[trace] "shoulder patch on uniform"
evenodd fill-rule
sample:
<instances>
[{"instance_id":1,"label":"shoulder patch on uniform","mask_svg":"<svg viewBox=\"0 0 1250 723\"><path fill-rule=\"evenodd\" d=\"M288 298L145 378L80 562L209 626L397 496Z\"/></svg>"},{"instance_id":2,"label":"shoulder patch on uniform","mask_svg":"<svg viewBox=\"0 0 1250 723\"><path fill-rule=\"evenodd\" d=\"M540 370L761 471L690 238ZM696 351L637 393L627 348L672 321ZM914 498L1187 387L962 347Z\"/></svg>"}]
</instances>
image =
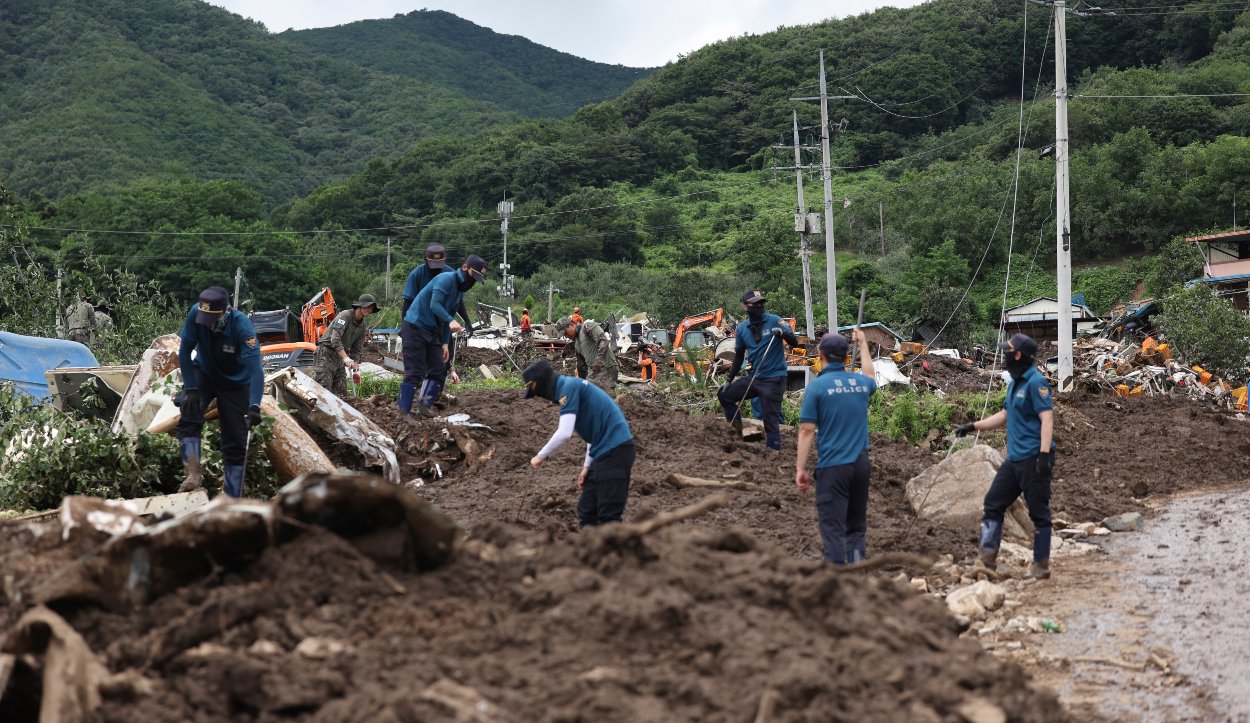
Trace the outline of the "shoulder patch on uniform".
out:
<instances>
[{"instance_id":1,"label":"shoulder patch on uniform","mask_svg":"<svg viewBox=\"0 0 1250 723\"><path fill-rule=\"evenodd\" d=\"M340 317L333 322L334 326L344 327L347 323L346 319Z\"/></svg>"},{"instance_id":2,"label":"shoulder patch on uniform","mask_svg":"<svg viewBox=\"0 0 1250 723\"><path fill-rule=\"evenodd\" d=\"M1050 392L1049 387L1045 385L1040 385L1038 392L1041 397L1046 398Z\"/></svg>"},{"instance_id":3,"label":"shoulder patch on uniform","mask_svg":"<svg viewBox=\"0 0 1250 723\"><path fill-rule=\"evenodd\" d=\"M257 345L257 339L253 336L245 340L245 344L250 348L255 348Z\"/></svg>"}]
</instances>

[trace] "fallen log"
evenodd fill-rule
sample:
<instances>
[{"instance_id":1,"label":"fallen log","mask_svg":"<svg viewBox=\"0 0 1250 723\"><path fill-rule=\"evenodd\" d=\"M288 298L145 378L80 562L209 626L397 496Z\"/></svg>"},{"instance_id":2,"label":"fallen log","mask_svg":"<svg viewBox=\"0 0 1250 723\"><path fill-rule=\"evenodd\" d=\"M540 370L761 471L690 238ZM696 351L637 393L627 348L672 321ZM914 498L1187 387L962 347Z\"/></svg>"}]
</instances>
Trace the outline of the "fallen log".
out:
<instances>
[{"instance_id":1,"label":"fallen log","mask_svg":"<svg viewBox=\"0 0 1250 723\"><path fill-rule=\"evenodd\" d=\"M714 480L689 476L678 473L670 473L665 479L666 483L676 487L689 488L713 488L717 489L746 487L750 484L739 480Z\"/></svg>"},{"instance_id":2,"label":"fallen log","mask_svg":"<svg viewBox=\"0 0 1250 723\"><path fill-rule=\"evenodd\" d=\"M280 481L285 483L302 475L312 473L330 473L335 471L335 466L315 441L299 424L295 419L280 407L274 398L267 395L262 398L261 412L274 420L274 431L273 436L266 446L266 453L274 467Z\"/></svg>"}]
</instances>

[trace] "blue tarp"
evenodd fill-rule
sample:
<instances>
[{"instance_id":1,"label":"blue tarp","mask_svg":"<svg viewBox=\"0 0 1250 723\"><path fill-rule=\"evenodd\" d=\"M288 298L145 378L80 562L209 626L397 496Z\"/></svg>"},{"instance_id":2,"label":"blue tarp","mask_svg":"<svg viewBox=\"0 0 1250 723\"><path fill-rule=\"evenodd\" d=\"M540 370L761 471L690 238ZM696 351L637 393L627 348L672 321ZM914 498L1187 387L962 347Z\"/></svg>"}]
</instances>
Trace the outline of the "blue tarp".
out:
<instances>
[{"instance_id":1,"label":"blue tarp","mask_svg":"<svg viewBox=\"0 0 1250 723\"><path fill-rule=\"evenodd\" d=\"M21 391L40 401L46 401L50 396L45 375L48 370L69 367L95 367L99 365L89 348L82 344L72 341L50 338L24 336L0 331L0 383L12 383Z\"/></svg>"}]
</instances>

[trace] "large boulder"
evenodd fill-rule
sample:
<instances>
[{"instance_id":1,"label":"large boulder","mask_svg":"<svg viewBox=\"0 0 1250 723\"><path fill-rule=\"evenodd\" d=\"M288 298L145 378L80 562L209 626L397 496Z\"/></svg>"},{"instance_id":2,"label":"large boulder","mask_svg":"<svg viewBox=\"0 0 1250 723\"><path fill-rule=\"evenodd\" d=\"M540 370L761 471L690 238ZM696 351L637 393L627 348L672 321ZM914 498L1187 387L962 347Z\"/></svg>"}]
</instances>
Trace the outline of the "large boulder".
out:
<instances>
[{"instance_id":1,"label":"large boulder","mask_svg":"<svg viewBox=\"0 0 1250 723\"><path fill-rule=\"evenodd\" d=\"M976 445L953 453L943 461L929 467L907 483L905 495L908 503L920 519L937 521L958 528L978 529L982 515L984 496L1002 462L1002 456L997 450L987 445ZM1004 535L1008 538L1032 542L1033 527L1021 497L1009 508L1004 519Z\"/></svg>"}]
</instances>

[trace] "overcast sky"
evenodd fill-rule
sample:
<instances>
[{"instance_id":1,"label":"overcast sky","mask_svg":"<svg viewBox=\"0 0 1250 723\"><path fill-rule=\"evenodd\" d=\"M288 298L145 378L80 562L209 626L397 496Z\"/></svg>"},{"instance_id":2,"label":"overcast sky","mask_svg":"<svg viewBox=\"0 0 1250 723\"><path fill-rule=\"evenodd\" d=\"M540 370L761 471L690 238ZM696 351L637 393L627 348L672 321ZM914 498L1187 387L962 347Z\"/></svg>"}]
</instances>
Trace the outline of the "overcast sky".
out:
<instances>
[{"instance_id":1,"label":"overcast sky","mask_svg":"<svg viewBox=\"0 0 1250 723\"><path fill-rule=\"evenodd\" d=\"M213 4L262 23L272 32L339 25L362 19L387 18L421 9L441 9L504 34L520 35L541 44L591 60L634 66L658 66L710 43L745 33L762 34L783 25L809 24L833 17L845 17L883 6L907 7L921 4L921 0L681 0L350 0L209 0Z\"/></svg>"}]
</instances>

